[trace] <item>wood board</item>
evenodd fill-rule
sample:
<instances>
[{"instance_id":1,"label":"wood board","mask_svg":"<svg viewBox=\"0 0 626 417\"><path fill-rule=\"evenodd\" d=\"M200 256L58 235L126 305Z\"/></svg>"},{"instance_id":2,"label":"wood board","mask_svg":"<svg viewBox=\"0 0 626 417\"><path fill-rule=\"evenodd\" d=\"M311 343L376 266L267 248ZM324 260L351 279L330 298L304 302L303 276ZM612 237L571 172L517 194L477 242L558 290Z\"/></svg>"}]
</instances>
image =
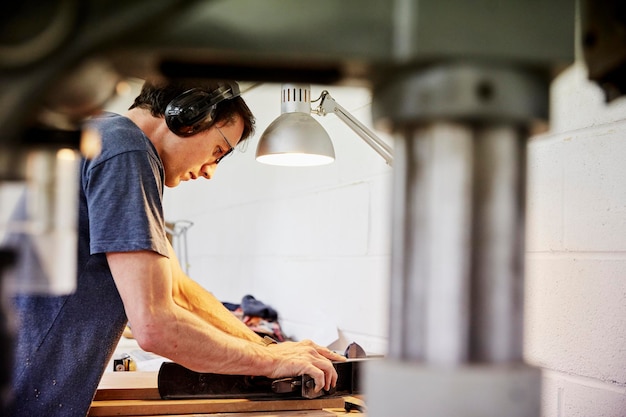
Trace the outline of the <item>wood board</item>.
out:
<instances>
[{"instance_id":1,"label":"wood board","mask_svg":"<svg viewBox=\"0 0 626 417\"><path fill-rule=\"evenodd\" d=\"M89 416L140 416L186 414L233 413L291 411L314 410L343 408L345 404L343 398L327 398L323 399L254 401L242 399L181 400L110 400L94 401L89 411Z\"/></svg>"},{"instance_id":2,"label":"wood board","mask_svg":"<svg viewBox=\"0 0 626 417\"><path fill-rule=\"evenodd\" d=\"M330 417L345 416L345 411L323 410L304 410L300 411L288 411L266 412L254 412L238 413L234 414L230 413L214 413L210 414L176 415L170 415L167 417ZM164 416L143 416L141 417L162 417Z\"/></svg>"},{"instance_id":3,"label":"wood board","mask_svg":"<svg viewBox=\"0 0 626 417\"><path fill-rule=\"evenodd\" d=\"M158 390L158 372L106 372L103 376L98 387L94 400L96 401L105 400L123 400L127 399L142 400L156 400L161 399Z\"/></svg>"}]
</instances>

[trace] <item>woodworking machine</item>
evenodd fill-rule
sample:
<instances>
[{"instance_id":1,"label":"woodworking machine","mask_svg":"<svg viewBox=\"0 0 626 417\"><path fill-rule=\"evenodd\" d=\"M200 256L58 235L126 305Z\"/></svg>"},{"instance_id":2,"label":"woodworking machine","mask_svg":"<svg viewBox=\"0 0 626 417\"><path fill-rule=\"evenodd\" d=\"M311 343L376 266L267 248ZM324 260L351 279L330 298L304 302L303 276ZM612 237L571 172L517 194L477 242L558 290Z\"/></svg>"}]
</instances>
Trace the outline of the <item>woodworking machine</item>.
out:
<instances>
[{"instance_id":1,"label":"woodworking machine","mask_svg":"<svg viewBox=\"0 0 626 417\"><path fill-rule=\"evenodd\" d=\"M274 379L265 377L234 375L222 375L210 373L200 373L192 371L176 363L170 362L163 363L158 373L158 387L161 398L166 399L187 399L200 398L204 399L219 398L243 398L256 400L287 399L312 399L327 396L340 396L361 394L360 377L361 368L367 359L351 359L344 362L337 362L333 363L338 375L337 385L329 391L323 390L316 392L314 379L307 375Z\"/></svg>"}]
</instances>

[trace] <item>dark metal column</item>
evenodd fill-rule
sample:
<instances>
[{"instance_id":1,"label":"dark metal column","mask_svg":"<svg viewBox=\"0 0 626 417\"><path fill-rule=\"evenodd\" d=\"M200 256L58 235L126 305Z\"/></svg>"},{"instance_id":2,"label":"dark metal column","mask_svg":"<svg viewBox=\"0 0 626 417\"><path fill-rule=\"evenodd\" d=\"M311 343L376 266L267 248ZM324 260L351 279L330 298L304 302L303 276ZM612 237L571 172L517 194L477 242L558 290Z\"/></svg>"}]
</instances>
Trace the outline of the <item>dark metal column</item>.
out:
<instances>
[{"instance_id":1,"label":"dark metal column","mask_svg":"<svg viewBox=\"0 0 626 417\"><path fill-rule=\"evenodd\" d=\"M540 372L522 362L523 269L525 140L533 120L546 114L549 75L505 66L486 66L466 63L444 65L419 71L375 88L375 117L387 121L399 135L395 149L390 346L389 359L373 364L366 375L366 392L372 417L429 415L538 416L540 400Z\"/></svg>"},{"instance_id":2,"label":"dark metal column","mask_svg":"<svg viewBox=\"0 0 626 417\"><path fill-rule=\"evenodd\" d=\"M476 133L475 150L476 166L474 178L474 235L472 241L473 260L472 265L472 293L470 359L477 362L500 363L518 362L522 360L523 311L524 215L526 134L515 127L503 125L484 128Z\"/></svg>"}]
</instances>

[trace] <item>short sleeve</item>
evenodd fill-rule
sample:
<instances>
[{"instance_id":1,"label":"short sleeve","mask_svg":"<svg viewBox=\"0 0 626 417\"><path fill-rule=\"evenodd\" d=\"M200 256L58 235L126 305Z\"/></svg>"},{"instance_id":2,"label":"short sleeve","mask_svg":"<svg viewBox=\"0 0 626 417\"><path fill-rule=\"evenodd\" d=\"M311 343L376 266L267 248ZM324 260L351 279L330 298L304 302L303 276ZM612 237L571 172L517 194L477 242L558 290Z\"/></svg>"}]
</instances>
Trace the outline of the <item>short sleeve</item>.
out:
<instances>
[{"instance_id":1,"label":"short sleeve","mask_svg":"<svg viewBox=\"0 0 626 417\"><path fill-rule=\"evenodd\" d=\"M87 204L89 222L90 244L90 253L125 252L144 250L150 250L165 256L169 256L164 224L162 201L163 193L163 176L161 163L144 150L131 150L114 156L91 167L83 178L83 188Z\"/></svg>"}]
</instances>

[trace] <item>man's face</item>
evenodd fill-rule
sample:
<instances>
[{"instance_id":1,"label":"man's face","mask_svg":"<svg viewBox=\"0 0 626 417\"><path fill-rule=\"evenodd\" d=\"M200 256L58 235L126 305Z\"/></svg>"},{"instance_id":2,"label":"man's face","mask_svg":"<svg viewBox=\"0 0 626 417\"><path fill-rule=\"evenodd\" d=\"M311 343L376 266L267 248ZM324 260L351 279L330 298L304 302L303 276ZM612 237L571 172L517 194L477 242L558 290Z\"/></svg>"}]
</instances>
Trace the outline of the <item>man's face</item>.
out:
<instances>
[{"instance_id":1,"label":"man's face","mask_svg":"<svg viewBox=\"0 0 626 417\"><path fill-rule=\"evenodd\" d=\"M175 187L182 181L193 180L199 178L211 178L217 166L217 161L238 144L243 131L243 122L239 116L235 122L227 125L223 124L213 125L210 129L186 138L179 137L170 132L172 137L168 137L161 156L165 169L165 185L169 187Z\"/></svg>"}]
</instances>

